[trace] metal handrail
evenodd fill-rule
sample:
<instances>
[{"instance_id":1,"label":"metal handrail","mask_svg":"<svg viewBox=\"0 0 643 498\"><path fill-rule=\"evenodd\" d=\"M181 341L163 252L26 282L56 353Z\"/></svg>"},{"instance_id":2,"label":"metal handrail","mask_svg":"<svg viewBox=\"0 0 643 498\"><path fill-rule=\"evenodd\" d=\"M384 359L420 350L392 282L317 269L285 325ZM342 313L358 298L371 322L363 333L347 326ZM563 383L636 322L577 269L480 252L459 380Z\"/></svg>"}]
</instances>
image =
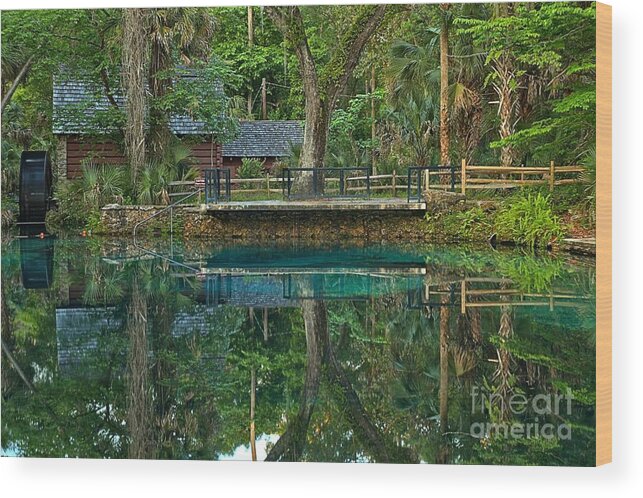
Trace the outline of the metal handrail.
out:
<instances>
[{"instance_id":1,"label":"metal handrail","mask_svg":"<svg viewBox=\"0 0 643 498\"><path fill-rule=\"evenodd\" d=\"M138 244L136 236L138 228L145 223L167 211L170 210L170 230L171 234L170 243L170 247L173 248L173 208L184 201L193 196L200 193L203 189L198 187L195 191L185 196L150 216L139 222L134 226L132 234L134 246L138 249L154 257L157 257L166 261L172 264L186 268L196 273L199 273L199 269L177 261L171 257L165 256L154 251L145 248Z\"/></svg>"},{"instance_id":2,"label":"metal handrail","mask_svg":"<svg viewBox=\"0 0 643 498\"><path fill-rule=\"evenodd\" d=\"M421 200L421 193L422 187L421 174L423 171L430 172L438 172L442 170L450 170L450 177L451 191L455 191L455 166L445 166L439 165L437 166L412 166L408 168L407 175L407 202L411 202L412 194L411 190L412 186L411 179L417 177L417 191L415 194L415 198L419 203Z\"/></svg>"},{"instance_id":3,"label":"metal handrail","mask_svg":"<svg viewBox=\"0 0 643 498\"><path fill-rule=\"evenodd\" d=\"M225 201L230 201L231 197L231 170L228 168L213 168L204 170L205 176L205 201L207 205L211 202L218 203L222 200ZM223 183L223 195L221 192L222 181Z\"/></svg>"},{"instance_id":4,"label":"metal handrail","mask_svg":"<svg viewBox=\"0 0 643 498\"><path fill-rule=\"evenodd\" d=\"M132 234L136 246L136 236L138 228L145 223L169 210L172 215L173 208L189 198L196 195L200 193L203 189L199 187L193 192L178 200L137 223L134 227ZM172 220L171 218L171 234L172 232Z\"/></svg>"},{"instance_id":5,"label":"metal handrail","mask_svg":"<svg viewBox=\"0 0 643 498\"><path fill-rule=\"evenodd\" d=\"M364 172L363 178L366 182L366 197L370 197L371 190L370 186L371 178L371 169L368 167L340 167L336 168L316 167L297 167L295 168L284 168L282 171L282 193L284 198L291 199L293 179L292 173L303 172L308 172L312 173L313 190L313 196L318 197L322 196L327 197L356 197L356 195L347 195L345 183L352 178L346 175L349 172ZM336 178L339 182L339 195L322 194L324 187L323 183L325 178ZM336 173L340 176L338 178L327 176ZM318 183L321 175L321 185Z\"/></svg>"}]
</instances>

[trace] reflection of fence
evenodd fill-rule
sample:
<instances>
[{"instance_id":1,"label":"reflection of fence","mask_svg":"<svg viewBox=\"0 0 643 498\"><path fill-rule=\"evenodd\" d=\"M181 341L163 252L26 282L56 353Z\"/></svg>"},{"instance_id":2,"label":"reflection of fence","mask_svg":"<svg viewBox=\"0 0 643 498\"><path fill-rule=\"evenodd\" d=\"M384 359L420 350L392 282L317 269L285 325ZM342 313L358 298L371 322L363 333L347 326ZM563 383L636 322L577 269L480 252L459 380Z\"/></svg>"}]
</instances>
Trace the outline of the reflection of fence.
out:
<instances>
[{"instance_id":1,"label":"reflection of fence","mask_svg":"<svg viewBox=\"0 0 643 498\"><path fill-rule=\"evenodd\" d=\"M465 313L467 308L490 308L508 306L512 307L521 306L547 306L551 312L557 306L564 307L578 305L571 300L586 300L590 297L576 294L565 290L551 289L547 292L526 292L522 290L510 287L514 283L507 279L480 279L466 279L461 282L460 305L461 313ZM475 288L475 283L485 282L500 285L496 288Z\"/></svg>"},{"instance_id":2,"label":"reflection of fence","mask_svg":"<svg viewBox=\"0 0 643 498\"><path fill-rule=\"evenodd\" d=\"M462 314L469 308L530 307L548 307L551 312L556 307L573 307L579 304L573 301L592 299L588 296L578 295L566 290L552 289L547 292L527 292L510 286L515 285L513 281L509 279L479 277L481 278L470 278L460 281L460 293L454 292L454 284L425 284L422 289L409 289L408 302L410 308L459 306Z\"/></svg>"}]
</instances>

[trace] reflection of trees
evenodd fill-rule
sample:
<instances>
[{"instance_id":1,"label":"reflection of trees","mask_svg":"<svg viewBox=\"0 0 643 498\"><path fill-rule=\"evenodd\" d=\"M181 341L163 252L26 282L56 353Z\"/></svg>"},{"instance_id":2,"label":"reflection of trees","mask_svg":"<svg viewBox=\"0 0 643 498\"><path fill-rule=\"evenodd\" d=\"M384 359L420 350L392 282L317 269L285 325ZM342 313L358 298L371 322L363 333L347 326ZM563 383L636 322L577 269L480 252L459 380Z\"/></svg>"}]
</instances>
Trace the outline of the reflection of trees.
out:
<instances>
[{"instance_id":1,"label":"reflection of trees","mask_svg":"<svg viewBox=\"0 0 643 498\"><path fill-rule=\"evenodd\" d=\"M392 443L387 442L380 430L373 424L335 354L331 342L328 327L328 313L325 301L303 300L302 307L305 327L307 351L307 361L304 385L302 390L298 412L289 422L286 430L269 453L266 460L271 461L295 461L301 459L304 450L306 435L317 400L322 373L325 372L330 385L330 390L337 404L342 410L355 435L362 443L370 455L378 462L407 461L411 460L409 454Z\"/></svg>"},{"instance_id":2,"label":"reflection of trees","mask_svg":"<svg viewBox=\"0 0 643 498\"><path fill-rule=\"evenodd\" d=\"M512 306L508 304L500 307L500 320L498 332L499 344L496 349L498 364L493 377L495 382L494 393L500 401L500 406L501 410L500 417L504 420L508 418L509 414L508 410L509 408L508 398L512 391L512 373L511 368L512 356L509 350L506 346L507 341L513 336L513 325ZM505 295L500 295L500 301L509 301L509 297ZM505 288L507 284L503 284L500 288Z\"/></svg>"},{"instance_id":3,"label":"reflection of trees","mask_svg":"<svg viewBox=\"0 0 643 498\"><path fill-rule=\"evenodd\" d=\"M30 391L34 391L33 385L26 375L11 351L8 343L12 338L13 333L12 330L11 318L5 297L5 287L3 282L0 288L1 292L0 297L0 301L1 315L0 319L1 329L0 335L1 347L2 352L25 385ZM2 382L3 392L5 391L5 383L7 376L3 375L2 377L3 383Z\"/></svg>"},{"instance_id":4,"label":"reflection of trees","mask_svg":"<svg viewBox=\"0 0 643 498\"><path fill-rule=\"evenodd\" d=\"M131 296L127 312L127 333L129 338L127 420L130 437L128 453L129 458L154 458L154 444L151 424L152 420L152 395L149 383L147 325L148 320L147 305L147 300L139 286L139 279L135 276L132 281Z\"/></svg>"},{"instance_id":5,"label":"reflection of trees","mask_svg":"<svg viewBox=\"0 0 643 498\"><path fill-rule=\"evenodd\" d=\"M439 388L440 406L440 431L442 435L443 443L438 451L436 459L436 463L447 463L448 459L448 446L446 438L446 434L449 430L448 425L448 401L449 379L449 326L450 310L448 306L449 302L449 296L445 294L442 298L442 306L440 310L440 337L439 341L440 355L440 384Z\"/></svg>"},{"instance_id":6,"label":"reflection of trees","mask_svg":"<svg viewBox=\"0 0 643 498\"><path fill-rule=\"evenodd\" d=\"M306 340L306 368L304 384L301 392L298 412L289 422L286 430L267 456L266 461L298 461L302 457L306 434L317 399L321 377L325 351L325 345L328 341L327 309L323 301L305 300L301 303L304 320Z\"/></svg>"},{"instance_id":7,"label":"reflection of trees","mask_svg":"<svg viewBox=\"0 0 643 498\"><path fill-rule=\"evenodd\" d=\"M83 288L84 305L123 317L122 328L104 333L80 364L84 377L58 369L55 312L61 289L46 292L21 289L18 271L14 280L3 266L2 336L28 380L33 381L36 391L31 393L3 352L3 444L17 444L28 456L214 458L248 444L249 385L254 392L256 435L283 434L267 458L272 460L375 461L438 461L477 463L548 463L585 464L593 458L594 393L593 306L533 310L525 308L467 308L465 313L406 309L406 296L395 287L368 303L351 300L303 303L304 321L299 308L270 309L269 340L264 342L261 307L249 328L246 308L222 306L206 316L207 327L175 333L173 325L179 316L198 317L203 295L177 284L176 273L156 261L106 265L69 242L58 241L56 263L67 261L75 289ZM498 440L483 444L467 435L471 420L471 385L499 387L501 375L511 389L563 392L570 386L579 400L569 421L575 425L573 443L545 446L535 440L512 446ZM479 360L497 355L511 360L501 364ZM294 412L284 429L282 414ZM593 291L594 280L586 277L587 292ZM38 379L38 372L47 372L51 380ZM14 324L14 333L7 337L7 323ZM400 450L401 446L412 449L413 456ZM57 273L54 288L63 281ZM498 331L483 338L482 331ZM253 390L252 371L256 372Z\"/></svg>"}]
</instances>

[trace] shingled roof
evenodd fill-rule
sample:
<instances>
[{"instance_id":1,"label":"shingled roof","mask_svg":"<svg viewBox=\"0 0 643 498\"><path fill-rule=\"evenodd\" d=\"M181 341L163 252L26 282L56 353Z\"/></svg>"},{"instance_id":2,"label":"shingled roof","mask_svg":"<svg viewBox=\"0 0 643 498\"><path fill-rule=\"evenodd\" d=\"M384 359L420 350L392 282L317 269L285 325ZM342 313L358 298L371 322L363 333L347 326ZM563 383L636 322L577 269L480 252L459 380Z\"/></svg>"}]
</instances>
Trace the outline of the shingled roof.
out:
<instances>
[{"instance_id":1,"label":"shingled roof","mask_svg":"<svg viewBox=\"0 0 643 498\"><path fill-rule=\"evenodd\" d=\"M108 133L116 131L111 123L107 118L109 113L115 111L105 95L103 87L86 77L75 75L69 75L63 71L53 79L53 109L52 130L54 134L85 134ZM197 135L203 133L204 122L195 121L189 116L173 115L170 119L170 130L177 135ZM124 108L124 99L117 88L113 96L120 109ZM193 71L181 74L181 78L192 78L197 77ZM221 86L220 91L224 91Z\"/></svg>"},{"instance_id":2,"label":"shingled roof","mask_svg":"<svg viewBox=\"0 0 643 498\"><path fill-rule=\"evenodd\" d=\"M223 157L285 157L290 155L292 147L303 144L303 125L301 121L281 120L260 120L256 121L241 121L238 138L231 142L223 145Z\"/></svg>"}]
</instances>

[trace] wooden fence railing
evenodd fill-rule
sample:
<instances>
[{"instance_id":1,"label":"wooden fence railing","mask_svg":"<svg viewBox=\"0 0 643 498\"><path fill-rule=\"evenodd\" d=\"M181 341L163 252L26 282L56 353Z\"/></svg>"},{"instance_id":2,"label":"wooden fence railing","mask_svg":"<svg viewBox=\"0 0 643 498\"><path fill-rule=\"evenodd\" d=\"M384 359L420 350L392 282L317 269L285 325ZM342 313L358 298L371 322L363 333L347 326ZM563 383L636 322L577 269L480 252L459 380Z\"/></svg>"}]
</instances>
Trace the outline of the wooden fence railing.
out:
<instances>
[{"instance_id":1,"label":"wooden fence railing","mask_svg":"<svg viewBox=\"0 0 643 498\"><path fill-rule=\"evenodd\" d=\"M577 165L566 166L556 165L552 161L548 167L528 166L511 167L470 165L462 159L460 168L456 168L455 189L466 195L467 190L480 189L494 190L539 185L548 185L551 192L555 186L581 183L580 173L584 171L584 167ZM238 194L282 194L284 179L280 176L266 175L259 178L234 178L230 180L233 195ZM406 195L408 178L406 174L399 175L395 170L390 174L370 175L370 192L375 193L389 193L394 197ZM450 170L442 171L425 171L422 181L424 188L450 190L451 182L443 180L450 178ZM364 186L365 176L354 176L345 178L347 192L361 192L368 188ZM173 191L169 194L171 198L183 196L194 188L196 182L189 181L185 182L172 182ZM329 192L340 189L332 184L339 182L339 178L327 178ZM203 183L197 180L197 186Z\"/></svg>"},{"instance_id":2,"label":"wooden fence railing","mask_svg":"<svg viewBox=\"0 0 643 498\"><path fill-rule=\"evenodd\" d=\"M495 166L485 166L469 165L464 158L461 162L460 180L461 178L460 188L461 192L466 194L466 189L503 189L521 186L548 185L551 192L555 186L582 182L579 176L585 169L578 165L566 166L556 165L552 160L548 167L521 166L517 167Z\"/></svg>"}]
</instances>

